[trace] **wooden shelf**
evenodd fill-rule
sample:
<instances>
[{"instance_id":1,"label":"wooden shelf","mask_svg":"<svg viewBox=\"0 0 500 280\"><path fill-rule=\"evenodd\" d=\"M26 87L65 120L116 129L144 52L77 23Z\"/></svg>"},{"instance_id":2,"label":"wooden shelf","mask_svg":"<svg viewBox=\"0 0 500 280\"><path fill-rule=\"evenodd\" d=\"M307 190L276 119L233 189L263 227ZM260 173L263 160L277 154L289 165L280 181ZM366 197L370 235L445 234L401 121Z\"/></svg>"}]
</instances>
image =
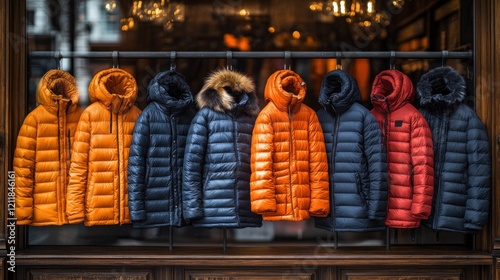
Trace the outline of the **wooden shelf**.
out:
<instances>
[{"instance_id":1,"label":"wooden shelf","mask_svg":"<svg viewBox=\"0 0 500 280\"><path fill-rule=\"evenodd\" d=\"M50 247L40 246L17 252L16 260L18 265L42 265L46 266L57 265L104 265L159 265L177 266L181 265L218 266L224 265L237 266L266 266L295 265L313 261L317 265L367 265L374 266L383 265L400 266L405 265L420 266L435 265L438 261L440 265L492 265L492 256L488 253L469 250L461 247L445 246L414 247L409 246L401 247L394 247L388 250L381 247L366 248L344 247L336 249L332 247L313 246L309 247L229 247L224 251L222 247L177 247L171 251L164 247L59 247Z\"/></svg>"}]
</instances>

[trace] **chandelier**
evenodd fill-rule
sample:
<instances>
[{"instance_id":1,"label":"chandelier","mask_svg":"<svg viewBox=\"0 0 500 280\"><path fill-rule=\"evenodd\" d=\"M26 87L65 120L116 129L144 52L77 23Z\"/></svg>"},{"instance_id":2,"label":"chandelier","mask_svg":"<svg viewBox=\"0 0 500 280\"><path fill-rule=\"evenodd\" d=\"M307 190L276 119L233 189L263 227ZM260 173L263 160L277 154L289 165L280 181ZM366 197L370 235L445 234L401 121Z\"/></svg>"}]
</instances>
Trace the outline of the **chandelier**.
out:
<instances>
[{"instance_id":1,"label":"chandelier","mask_svg":"<svg viewBox=\"0 0 500 280\"><path fill-rule=\"evenodd\" d=\"M345 18L346 23L357 25L360 27L369 27L376 23L384 27L390 24L390 16L387 11L377 11L376 0L331 0L327 1L315 1L310 4L309 8L311 11L319 13L324 19L329 17L333 20L335 18ZM388 5L392 5L392 9L402 9L404 4L404 0L388 0Z\"/></svg>"},{"instance_id":2,"label":"chandelier","mask_svg":"<svg viewBox=\"0 0 500 280\"><path fill-rule=\"evenodd\" d=\"M132 3L130 8L125 17L120 20L122 31L130 31L135 29L138 21L147 22L158 25L163 25L165 31L172 31L175 22L184 22L185 18L185 5L179 1L163 0L134 0ZM116 0L104 0L104 7L109 12L116 8Z\"/></svg>"}]
</instances>

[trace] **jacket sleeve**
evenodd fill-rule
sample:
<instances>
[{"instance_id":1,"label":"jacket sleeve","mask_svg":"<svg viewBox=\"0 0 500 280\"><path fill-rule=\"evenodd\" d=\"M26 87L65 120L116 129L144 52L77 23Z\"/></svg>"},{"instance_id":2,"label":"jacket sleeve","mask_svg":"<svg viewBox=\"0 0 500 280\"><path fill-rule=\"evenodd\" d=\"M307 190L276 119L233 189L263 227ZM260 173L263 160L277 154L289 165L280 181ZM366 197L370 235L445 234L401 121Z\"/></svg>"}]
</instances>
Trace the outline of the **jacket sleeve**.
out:
<instances>
[{"instance_id":1,"label":"jacket sleeve","mask_svg":"<svg viewBox=\"0 0 500 280\"><path fill-rule=\"evenodd\" d=\"M311 114L309 121L309 165L310 177L311 199L309 208L309 212L311 216L326 217L330 212L329 180L328 167L328 162L325 145L323 131L316 115L317 114Z\"/></svg>"},{"instance_id":2,"label":"jacket sleeve","mask_svg":"<svg viewBox=\"0 0 500 280\"><path fill-rule=\"evenodd\" d=\"M431 212L432 202L434 190L434 158L432 135L428 124L419 111L413 114L411 121L411 137L410 141L411 159L411 168L413 175L411 177L413 188L413 196L411 208L411 214L414 218L421 219L427 219Z\"/></svg>"},{"instance_id":3,"label":"jacket sleeve","mask_svg":"<svg viewBox=\"0 0 500 280\"><path fill-rule=\"evenodd\" d=\"M192 122L188 133L184 157L183 168L182 196L183 206L183 214L185 219L197 219L202 218L204 214L203 207L203 194L204 180L209 178L203 178L203 170L208 138L208 122L205 116L201 110L200 113L196 115Z\"/></svg>"},{"instance_id":4,"label":"jacket sleeve","mask_svg":"<svg viewBox=\"0 0 500 280\"><path fill-rule=\"evenodd\" d=\"M78 123L73 144L69 175L70 175L67 191L66 210L69 222L71 224L83 222L85 211L85 197L87 185L89 151L90 147L90 136L91 132L89 112L83 112Z\"/></svg>"},{"instance_id":5,"label":"jacket sleeve","mask_svg":"<svg viewBox=\"0 0 500 280\"><path fill-rule=\"evenodd\" d=\"M147 113L143 113L138 118L134 126L132 141L130 148L128 163L128 194L130 215L132 222L143 222L147 220L147 216L145 206L145 201L147 185L146 186L148 172L147 159L147 153L149 146L150 133L148 116Z\"/></svg>"},{"instance_id":6,"label":"jacket sleeve","mask_svg":"<svg viewBox=\"0 0 500 280\"><path fill-rule=\"evenodd\" d=\"M488 219L490 201L491 181L491 162L488 138L487 132L485 126L478 117L469 119L467 130L467 157L468 161L467 180L467 198L464 227L468 229L475 230L479 230L487 223Z\"/></svg>"},{"instance_id":7,"label":"jacket sleeve","mask_svg":"<svg viewBox=\"0 0 500 280\"><path fill-rule=\"evenodd\" d=\"M252 134L251 157L251 167L250 190L251 209L254 213L261 214L273 212L277 211L277 205L275 193L275 188L273 174L273 162L272 158L274 151L274 133L271 118L266 114L259 114L256 120Z\"/></svg>"},{"instance_id":8,"label":"jacket sleeve","mask_svg":"<svg viewBox=\"0 0 500 280\"><path fill-rule=\"evenodd\" d=\"M15 181L16 185L15 190L15 215L18 225L28 225L32 223L33 215L33 192L34 184L35 162L37 126L37 122L33 116L28 115L24 121L17 138L16 148L14 153L13 166L15 174Z\"/></svg>"},{"instance_id":9,"label":"jacket sleeve","mask_svg":"<svg viewBox=\"0 0 500 280\"><path fill-rule=\"evenodd\" d=\"M364 119L364 152L368 166L369 184L368 211L368 217L371 219L376 219L380 220L385 219L386 214L388 182L387 181L387 171L386 152L383 142L381 129L378 123L371 113L368 113Z\"/></svg>"}]
</instances>

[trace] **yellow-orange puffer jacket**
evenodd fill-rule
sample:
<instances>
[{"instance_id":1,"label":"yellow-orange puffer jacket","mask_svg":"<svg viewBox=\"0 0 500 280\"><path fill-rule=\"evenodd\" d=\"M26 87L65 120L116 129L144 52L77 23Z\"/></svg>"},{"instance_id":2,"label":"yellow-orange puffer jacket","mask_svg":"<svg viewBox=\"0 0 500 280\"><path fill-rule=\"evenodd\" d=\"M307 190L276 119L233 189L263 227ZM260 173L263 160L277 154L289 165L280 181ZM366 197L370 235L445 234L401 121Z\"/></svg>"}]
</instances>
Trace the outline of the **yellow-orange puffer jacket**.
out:
<instances>
[{"instance_id":1,"label":"yellow-orange puffer jacket","mask_svg":"<svg viewBox=\"0 0 500 280\"><path fill-rule=\"evenodd\" d=\"M15 199L16 207L15 213L18 225L26 225L43 226L67 224L65 197L68 177L71 145L79 118L83 110L78 107L79 95L74 77L62 70L50 70L40 80L37 91L39 106L27 115L18 135L13 164L16 177Z\"/></svg>"},{"instance_id":2,"label":"yellow-orange puffer jacket","mask_svg":"<svg viewBox=\"0 0 500 280\"><path fill-rule=\"evenodd\" d=\"M330 210L329 195L329 182L327 158L322 129L315 113L312 109L302 103L306 93L306 86L300 76L291 70L281 70L272 74L266 84L264 97L269 102L259 114L255 124L252 137L251 160L251 205L252 211L262 215L264 220L288 220L297 221L308 219L310 215L323 217L328 215Z\"/></svg>"},{"instance_id":3,"label":"yellow-orange puffer jacket","mask_svg":"<svg viewBox=\"0 0 500 280\"><path fill-rule=\"evenodd\" d=\"M127 170L129 151L135 122L141 112L134 104L137 94L137 87L135 79L126 71L116 68L112 68L96 73L89 86L89 94L92 104L83 112L77 127L71 160L70 175L67 197L67 213L70 224L84 221L86 226L95 225L109 225L130 223L128 200Z\"/></svg>"}]
</instances>

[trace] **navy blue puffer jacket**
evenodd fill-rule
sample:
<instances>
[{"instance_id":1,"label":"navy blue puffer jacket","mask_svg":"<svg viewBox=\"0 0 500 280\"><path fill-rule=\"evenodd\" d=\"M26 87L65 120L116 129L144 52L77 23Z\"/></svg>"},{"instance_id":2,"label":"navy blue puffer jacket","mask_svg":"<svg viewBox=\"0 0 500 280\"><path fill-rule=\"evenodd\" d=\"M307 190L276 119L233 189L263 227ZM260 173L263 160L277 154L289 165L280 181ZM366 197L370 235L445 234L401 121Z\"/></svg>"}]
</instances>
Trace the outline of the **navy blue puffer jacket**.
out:
<instances>
[{"instance_id":1,"label":"navy blue puffer jacket","mask_svg":"<svg viewBox=\"0 0 500 280\"><path fill-rule=\"evenodd\" d=\"M323 130L328 157L330 180L330 192L331 214L325 218L315 218L316 227L322 228L332 231L375 231L385 229L384 221L386 213L387 197L387 173L386 155L380 127L376 120L369 110L358 103L360 95L356 81L346 72L339 70L335 70L326 74L322 83L319 102L323 107L317 114Z\"/></svg>"},{"instance_id":2,"label":"navy blue puffer jacket","mask_svg":"<svg viewBox=\"0 0 500 280\"><path fill-rule=\"evenodd\" d=\"M134 227L183 226L181 193L182 171L185 143L191 121L195 114L193 95L183 76L173 71L167 71L158 74L150 83L148 90L148 104L136 121L130 151L128 165L128 183L130 216Z\"/></svg>"},{"instance_id":3,"label":"navy blue puffer jacket","mask_svg":"<svg viewBox=\"0 0 500 280\"><path fill-rule=\"evenodd\" d=\"M258 101L256 96L253 82L247 77L239 73L227 70L222 70L212 74L206 81L204 86L195 99L200 109L193 120L189 132L185 152L183 186L182 191L184 217L190 220L193 226L228 228L253 227L261 226L261 216L251 213L250 200L250 150L252 132L256 116L259 112Z\"/></svg>"},{"instance_id":4,"label":"navy blue puffer jacket","mask_svg":"<svg viewBox=\"0 0 500 280\"><path fill-rule=\"evenodd\" d=\"M421 111L431 128L434 146L434 166L435 170L434 195L432 211L426 225L435 230L443 230L467 233L477 232L487 223L489 211L491 186L491 162L487 131L484 124L473 110L463 103L466 97L465 88L465 82L462 76L451 67L438 67L423 75L417 86L417 94L420 99Z\"/></svg>"}]
</instances>

